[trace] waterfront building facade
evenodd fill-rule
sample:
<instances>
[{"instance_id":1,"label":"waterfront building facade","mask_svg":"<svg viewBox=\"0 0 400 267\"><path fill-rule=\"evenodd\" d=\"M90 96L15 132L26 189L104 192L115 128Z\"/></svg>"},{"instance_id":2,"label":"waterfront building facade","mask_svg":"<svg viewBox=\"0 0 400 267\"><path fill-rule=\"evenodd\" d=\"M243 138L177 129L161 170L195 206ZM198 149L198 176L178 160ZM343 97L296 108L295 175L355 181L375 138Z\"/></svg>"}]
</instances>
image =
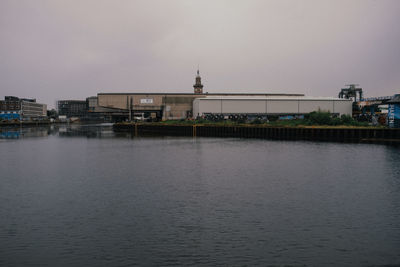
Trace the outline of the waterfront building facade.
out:
<instances>
[{"instance_id":1,"label":"waterfront building facade","mask_svg":"<svg viewBox=\"0 0 400 267\"><path fill-rule=\"evenodd\" d=\"M78 118L82 118L86 116L87 112L87 101L85 100L61 100L57 101L57 107L59 116L66 116L66 118L71 118L75 117Z\"/></svg>"},{"instance_id":2,"label":"waterfront building facade","mask_svg":"<svg viewBox=\"0 0 400 267\"><path fill-rule=\"evenodd\" d=\"M302 116L314 111L324 111L329 112L334 115L352 115L352 100L339 98L323 97L288 96L270 96L258 97L250 96L245 97L219 96L206 96L208 97L197 98L194 100L193 109L194 117L209 115L221 115L225 116L236 115L245 115L262 116L266 115L289 116L288 118Z\"/></svg>"},{"instance_id":3,"label":"waterfront building facade","mask_svg":"<svg viewBox=\"0 0 400 267\"><path fill-rule=\"evenodd\" d=\"M213 93L203 92L203 86L200 75L199 69L195 78L194 91L193 93L99 93L97 96L97 108L106 110L111 117L113 121L130 120L141 117L149 117L156 120L171 120L190 119L194 117L193 108L193 102L196 98L213 97L270 97L274 96L279 97L288 97L305 96L302 94L288 94L250 93Z\"/></svg>"},{"instance_id":4,"label":"waterfront building facade","mask_svg":"<svg viewBox=\"0 0 400 267\"><path fill-rule=\"evenodd\" d=\"M118 109L102 107L98 105L98 97L96 96L91 96L86 99L87 105L87 114L84 119L84 120L101 122L105 122L122 121L126 119L128 112L127 110Z\"/></svg>"},{"instance_id":5,"label":"waterfront building facade","mask_svg":"<svg viewBox=\"0 0 400 267\"><path fill-rule=\"evenodd\" d=\"M204 93L200 94L188 93L109 93L98 93L98 106L112 110L121 115L121 112L126 114L122 118L129 120L140 114L146 114L145 117L148 116L153 117L159 120L176 120L193 118L193 101L197 98L212 97L210 96L219 97L262 97L275 96L280 97L303 96L302 94L257 94L245 93L241 94L229 93L214 94Z\"/></svg>"},{"instance_id":6,"label":"waterfront building facade","mask_svg":"<svg viewBox=\"0 0 400 267\"><path fill-rule=\"evenodd\" d=\"M47 105L45 104L37 103L35 99L20 98L13 96L5 96L4 100L0 100L0 120L39 120L47 118Z\"/></svg>"}]
</instances>

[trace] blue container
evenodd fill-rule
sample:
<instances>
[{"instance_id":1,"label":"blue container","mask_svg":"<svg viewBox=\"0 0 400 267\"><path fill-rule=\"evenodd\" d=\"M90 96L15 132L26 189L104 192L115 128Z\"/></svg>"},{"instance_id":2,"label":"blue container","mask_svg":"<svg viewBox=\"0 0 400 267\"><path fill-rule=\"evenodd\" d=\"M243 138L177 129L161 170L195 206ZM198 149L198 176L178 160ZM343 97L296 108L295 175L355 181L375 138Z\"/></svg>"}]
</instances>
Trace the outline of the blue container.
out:
<instances>
[{"instance_id":1,"label":"blue container","mask_svg":"<svg viewBox=\"0 0 400 267\"><path fill-rule=\"evenodd\" d=\"M2 113L4 114L0 114L0 120L13 120L15 119L20 120L20 114L16 113Z\"/></svg>"},{"instance_id":2,"label":"blue container","mask_svg":"<svg viewBox=\"0 0 400 267\"><path fill-rule=\"evenodd\" d=\"M390 105L389 103L388 114L388 124L390 128L400 128L400 103L391 103Z\"/></svg>"}]
</instances>

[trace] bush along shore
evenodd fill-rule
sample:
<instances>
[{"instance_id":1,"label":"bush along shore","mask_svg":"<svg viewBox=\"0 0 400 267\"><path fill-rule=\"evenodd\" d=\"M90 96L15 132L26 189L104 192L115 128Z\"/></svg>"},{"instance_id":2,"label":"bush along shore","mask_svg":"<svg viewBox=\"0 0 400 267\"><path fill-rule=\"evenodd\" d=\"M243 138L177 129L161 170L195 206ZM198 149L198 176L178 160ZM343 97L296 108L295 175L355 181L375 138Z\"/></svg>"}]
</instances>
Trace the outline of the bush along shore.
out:
<instances>
[{"instance_id":1,"label":"bush along shore","mask_svg":"<svg viewBox=\"0 0 400 267\"><path fill-rule=\"evenodd\" d=\"M194 120L169 120L157 122L154 124L171 125L207 125L230 126L252 126L256 125L268 127L268 126L275 127L317 127L315 126L324 127L363 127L384 128L387 126L381 125L372 126L369 122L358 122L349 115L343 115L339 117L332 116L329 112L318 111L307 114L302 118L288 119L279 120L278 116L256 117L252 119L248 119L245 117L238 117L234 119L225 119L221 116L210 116L203 118L198 118Z\"/></svg>"}]
</instances>

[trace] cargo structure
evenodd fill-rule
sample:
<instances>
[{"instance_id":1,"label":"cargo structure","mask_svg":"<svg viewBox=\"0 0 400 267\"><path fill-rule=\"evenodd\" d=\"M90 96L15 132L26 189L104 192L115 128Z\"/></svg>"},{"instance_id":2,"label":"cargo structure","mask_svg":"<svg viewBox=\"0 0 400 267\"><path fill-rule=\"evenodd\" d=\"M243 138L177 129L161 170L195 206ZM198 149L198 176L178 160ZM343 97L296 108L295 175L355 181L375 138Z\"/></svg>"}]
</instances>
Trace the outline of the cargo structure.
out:
<instances>
[{"instance_id":1,"label":"cargo structure","mask_svg":"<svg viewBox=\"0 0 400 267\"><path fill-rule=\"evenodd\" d=\"M287 96L275 96L253 97L235 97L226 96L222 97L204 97L194 99L193 110L193 117L215 114L228 116L232 115L303 115L315 111L325 111L337 115L352 115L352 100L347 99L324 97Z\"/></svg>"},{"instance_id":2,"label":"cargo structure","mask_svg":"<svg viewBox=\"0 0 400 267\"><path fill-rule=\"evenodd\" d=\"M400 94L396 94L391 100L387 102L388 104L388 126L391 128L400 128Z\"/></svg>"}]
</instances>

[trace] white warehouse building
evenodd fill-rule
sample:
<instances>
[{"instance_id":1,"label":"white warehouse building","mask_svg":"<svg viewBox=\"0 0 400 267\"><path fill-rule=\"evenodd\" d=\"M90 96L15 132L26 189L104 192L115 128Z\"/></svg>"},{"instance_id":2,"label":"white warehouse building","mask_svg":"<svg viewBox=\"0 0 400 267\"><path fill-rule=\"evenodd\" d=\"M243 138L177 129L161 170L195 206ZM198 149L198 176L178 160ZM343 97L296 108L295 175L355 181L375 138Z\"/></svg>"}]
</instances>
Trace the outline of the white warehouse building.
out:
<instances>
[{"instance_id":1,"label":"white warehouse building","mask_svg":"<svg viewBox=\"0 0 400 267\"><path fill-rule=\"evenodd\" d=\"M326 111L338 115L352 115L352 100L346 99L327 97L320 97L290 96L284 97L268 96L266 97L210 97L196 98L193 102L193 116L195 117L210 114L232 115L236 114L253 115L303 115L315 111Z\"/></svg>"}]
</instances>

